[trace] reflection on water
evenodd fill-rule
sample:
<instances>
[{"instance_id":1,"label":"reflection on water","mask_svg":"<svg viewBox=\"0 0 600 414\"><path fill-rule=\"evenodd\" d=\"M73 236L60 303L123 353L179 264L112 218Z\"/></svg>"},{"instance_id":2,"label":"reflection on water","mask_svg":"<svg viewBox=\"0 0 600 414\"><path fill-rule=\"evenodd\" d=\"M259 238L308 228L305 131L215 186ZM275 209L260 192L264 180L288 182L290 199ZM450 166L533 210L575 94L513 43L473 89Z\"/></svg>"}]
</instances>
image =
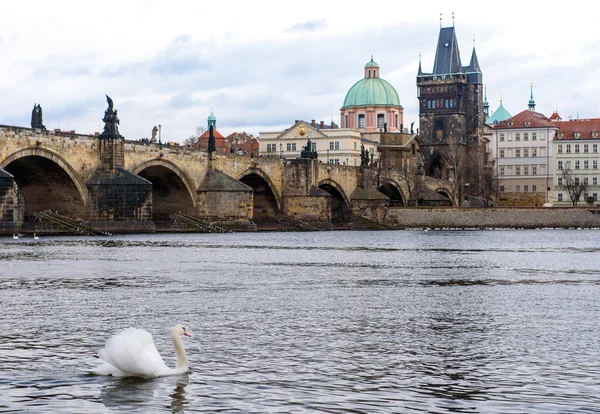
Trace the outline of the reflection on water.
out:
<instances>
[{"instance_id":1,"label":"reflection on water","mask_svg":"<svg viewBox=\"0 0 600 414\"><path fill-rule=\"evenodd\" d=\"M599 412L600 345L596 314L600 313L600 260L597 231L540 230L536 231L418 231L160 235L0 240L0 412L97 413L118 411L139 412L277 412L534 413ZM188 324L195 335L184 342L192 371L186 375L147 380L89 376L86 369L96 365L95 355L108 337L127 325L148 329L168 366L176 365L168 331L176 323Z\"/></svg>"}]
</instances>

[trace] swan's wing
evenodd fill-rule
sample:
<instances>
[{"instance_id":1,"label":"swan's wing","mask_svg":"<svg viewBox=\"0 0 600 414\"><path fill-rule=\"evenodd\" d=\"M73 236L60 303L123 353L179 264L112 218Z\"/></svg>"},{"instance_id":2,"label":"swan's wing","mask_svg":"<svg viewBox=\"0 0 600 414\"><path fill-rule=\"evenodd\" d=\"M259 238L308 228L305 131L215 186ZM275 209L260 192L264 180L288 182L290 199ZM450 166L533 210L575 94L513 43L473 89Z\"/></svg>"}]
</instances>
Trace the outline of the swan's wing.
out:
<instances>
[{"instance_id":1,"label":"swan's wing","mask_svg":"<svg viewBox=\"0 0 600 414\"><path fill-rule=\"evenodd\" d=\"M104 348L99 351L99 355L101 359L126 375L146 377L154 377L165 371L167 368L154 344L151 334L144 330L132 328L127 328L107 340Z\"/></svg>"}]
</instances>

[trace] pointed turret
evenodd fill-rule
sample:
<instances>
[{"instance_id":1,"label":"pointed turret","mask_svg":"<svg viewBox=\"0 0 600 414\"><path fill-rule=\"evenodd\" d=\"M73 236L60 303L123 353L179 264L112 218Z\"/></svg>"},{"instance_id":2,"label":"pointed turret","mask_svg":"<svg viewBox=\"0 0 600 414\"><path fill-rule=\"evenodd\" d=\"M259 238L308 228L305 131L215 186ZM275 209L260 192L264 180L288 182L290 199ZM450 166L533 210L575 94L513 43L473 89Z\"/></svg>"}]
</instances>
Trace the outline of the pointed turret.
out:
<instances>
[{"instance_id":1,"label":"pointed turret","mask_svg":"<svg viewBox=\"0 0 600 414\"><path fill-rule=\"evenodd\" d=\"M528 103L528 109L533 112L535 111L535 101L533 97L533 85L531 81L530 88L531 90L530 95L530 99Z\"/></svg>"},{"instance_id":2,"label":"pointed turret","mask_svg":"<svg viewBox=\"0 0 600 414\"><path fill-rule=\"evenodd\" d=\"M489 104L487 100L487 86L484 86L484 96L483 107L486 120L489 116Z\"/></svg>"},{"instance_id":3,"label":"pointed turret","mask_svg":"<svg viewBox=\"0 0 600 414\"><path fill-rule=\"evenodd\" d=\"M421 54L419 54L419 62L418 75L416 76L419 76L423 75L422 69L421 58Z\"/></svg>"},{"instance_id":4,"label":"pointed turret","mask_svg":"<svg viewBox=\"0 0 600 414\"><path fill-rule=\"evenodd\" d=\"M479 73L481 74L482 72L480 68L476 52L475 46L473 46L472 54L469 66L466 71L466 73Z\"/></svg>"},{"instance_id":5,"label":"pointed turret","mask_svg":"<svg viewBox=\"0 0 600 414\"><path fill-rule=\"evenodd\" d=\"M461 73L463 72L458 45L455 33L454 27L447 27L442 29L441 27L439 36L433 72L434 75L443 75Z\"/></svg>"}]
</instances>

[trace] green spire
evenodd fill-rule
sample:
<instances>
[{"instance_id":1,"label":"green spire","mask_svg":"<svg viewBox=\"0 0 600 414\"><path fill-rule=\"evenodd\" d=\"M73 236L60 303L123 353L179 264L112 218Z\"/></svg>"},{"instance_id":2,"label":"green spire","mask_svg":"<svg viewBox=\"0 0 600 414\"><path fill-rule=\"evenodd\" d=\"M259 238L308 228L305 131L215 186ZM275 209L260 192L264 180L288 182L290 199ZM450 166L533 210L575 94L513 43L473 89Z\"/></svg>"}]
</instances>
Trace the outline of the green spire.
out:
<instances>
[{"instance_id":1,"label":"green spire","mask_svg":"<svg viewBox=\"0 0 600 414\"><path fill-rule=\"evenodd\" d=\"M486 118L489 116L489 104L487 100L487 87L485 84L484 89L484 96L483 107Z\"/></svg>"},{"instance_id":2,"label":"green spire","mask_svg":"<svg viewBox=\"0 0 600 414\"><path fill-rule=\"evenodd\" d=\"M533 97L533 85L531 81L530 86L530 91L531 89L530 95L530 99L528 103L529 110L533 112L534 110L535 112L535 101Z\"/></svg>"}]
</instances>

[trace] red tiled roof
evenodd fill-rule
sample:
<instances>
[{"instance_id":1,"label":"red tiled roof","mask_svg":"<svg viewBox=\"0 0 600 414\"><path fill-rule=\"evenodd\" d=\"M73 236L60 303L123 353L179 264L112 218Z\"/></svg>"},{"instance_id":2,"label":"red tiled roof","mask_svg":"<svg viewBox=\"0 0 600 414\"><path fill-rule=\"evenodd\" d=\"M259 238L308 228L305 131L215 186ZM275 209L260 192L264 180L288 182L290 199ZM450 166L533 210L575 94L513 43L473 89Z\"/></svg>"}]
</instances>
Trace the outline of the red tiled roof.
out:
<instances>
[{"instance_id":1,"label":"red tiled roof","mask_svg":"<svg viewBox=\"0 0 600 414\"><path fill-rule=\"evenodd\" d=\"M556 112L558 111L554 111L550 117L549 119L552 121L561 121L562 119L558 113Z\"/></svg>"},{"instance_id":2,"label":"red tiled roof","mask_svg":"<svg viewBox=\"0 0 600 414\"><path fill-rule=\"evenodd\" d=\"M594 118L590 119L581 119L565 121L555 121L554 125L559 128L554 138L556 140L562 135L562 140L583 139L599 139L600 131L600 118ZM576 132L580 133L579 139L574 136ZM595 131L596 138L592 135Z\"/></svg>"},{"instance_id":3,"label":"red tiled roof","mask_svg":"<svg viewBox=\"0 0 600 414\"><path fill-rule=\"evenodd\" d=\"M494 126L494 129L523 128L537 128L554 127L554 124L544 115L540 113L528 110L524 110L516 115L504 121L500 122ZM528 125L526 124L528 121Z\"/></svg>"},{"instance_id":4,"label":"red tiled roof","mask_svg":"<svg viewBox=\"0 0 600 414\"><path fill-rule=\"evenodd\" d=\"M214 137L218 139L224 139L224 136L221 134L215 129L214 128L213 133ZM210 134L209 135L209 130L207 130L198 138L203 139L208 139Z\"/></svg>"}]
</instances>

